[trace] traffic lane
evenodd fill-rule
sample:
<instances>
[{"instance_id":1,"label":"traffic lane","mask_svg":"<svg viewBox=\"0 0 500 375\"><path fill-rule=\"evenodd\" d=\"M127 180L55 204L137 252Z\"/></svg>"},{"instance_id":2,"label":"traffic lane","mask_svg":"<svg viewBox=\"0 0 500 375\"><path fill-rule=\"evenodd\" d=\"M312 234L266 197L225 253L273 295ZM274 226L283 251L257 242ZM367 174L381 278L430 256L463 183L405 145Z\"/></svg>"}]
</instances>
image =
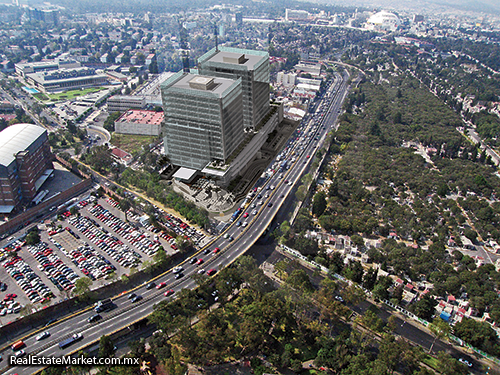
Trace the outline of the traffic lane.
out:
<instances>
[{"instance_id":1,"label":"traffic lane","mask_svg":"<svg viewBox=\"0 0 500 375\"><path fill-rule=\"evenodd\" d=\"M396 325L394 333L406 339L423 347L424 349L429 350L434 340L434 336L413 324L413 320L409 319L401 319L398 315L394 315L385 305L379 307L366 300L355 306L348 304L351 309L359 314L364 314L369 309L375 308L377 312L377 316L386 322L390 316L394 316ZM440 340L436 340L433 346L433 353L444 351L450 353L455 359L462 358L466 359L473 364L473 368L477 368L481 365L474 358L456 349L451 345Z\"/></svg>"},{"instance_id":2,"label":"traffic lane","mask_svg":"<svg viewBox=\"0 0 500 375\"><path fill-rule=\"evenodd\" d=\"M264 219L269 220L272 212L277 210L278 206L275 206L274 210L269 210L266 215L265 213L264 215ZM223 259L223 257L216 257L214 263L220 265L224 264ZM261 225L253 229L253 233L257 235L258 231L264 229L261 223ZM235 258L240 255L235 253L237 252L234 252L232 257L231 255L227 256L227 258L235 259ZM245 249L246 246L242 246L240 243L237 247L238 250ZM271 202L271 199L267 200ZM222 240L221 244L224 242ZM292 168L292 170L294 169L296 168Z\"/></svg>"}]
</instances>

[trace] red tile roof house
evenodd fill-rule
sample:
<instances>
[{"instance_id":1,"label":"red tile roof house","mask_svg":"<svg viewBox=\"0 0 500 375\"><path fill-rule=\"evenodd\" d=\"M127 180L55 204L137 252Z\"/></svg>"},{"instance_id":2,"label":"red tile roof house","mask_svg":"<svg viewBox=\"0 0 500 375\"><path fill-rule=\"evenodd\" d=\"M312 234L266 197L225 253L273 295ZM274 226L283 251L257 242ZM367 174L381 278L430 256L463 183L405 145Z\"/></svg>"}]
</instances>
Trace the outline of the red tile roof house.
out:
<instances>
[{"instance_id":1,"label":"red tile roof house","mask_svg":"<svg viewBox=\"0 0 500 375\"><path fill-rule=\"evenodd\" d=\"M119 160L122 163L128 166L132 161L133 159L132 155L118 148L113 148L111 152L112 156Z\"/></svg>"}]
</instances>

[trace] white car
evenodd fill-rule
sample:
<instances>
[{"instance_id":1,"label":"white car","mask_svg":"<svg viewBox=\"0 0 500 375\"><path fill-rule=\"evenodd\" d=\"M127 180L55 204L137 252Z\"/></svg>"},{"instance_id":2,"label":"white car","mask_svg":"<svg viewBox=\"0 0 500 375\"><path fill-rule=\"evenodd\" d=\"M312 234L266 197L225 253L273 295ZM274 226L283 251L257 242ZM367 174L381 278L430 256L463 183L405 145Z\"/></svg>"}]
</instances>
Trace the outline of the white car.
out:
<instances>
[{"instance_id":1,"label":"white car","mask_svg":"<svg viewBox=\"0 0 500 375\"><path fill-rule=\"evenodd\" d=\"M177 274L183 271L183 268L180 266L178 266L174 268L173 271L174 274Z\"/></svg>"},{"instance_id":2,"label":"white car","mask_svg":"<svg viewBox=\"0 0 500 375\"><path fill-rule=\"evenodd\" d=\"M46 331L36 336L36 340L39 341L44 339L50 336L50 332Z\"/></svg>"}]
</instances>

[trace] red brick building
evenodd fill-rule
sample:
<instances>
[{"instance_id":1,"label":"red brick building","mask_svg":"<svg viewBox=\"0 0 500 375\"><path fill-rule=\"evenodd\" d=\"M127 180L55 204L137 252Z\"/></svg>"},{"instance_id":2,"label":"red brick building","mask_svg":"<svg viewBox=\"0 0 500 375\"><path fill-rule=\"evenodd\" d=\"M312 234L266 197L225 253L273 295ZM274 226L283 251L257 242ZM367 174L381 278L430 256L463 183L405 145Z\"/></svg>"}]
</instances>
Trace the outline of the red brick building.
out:
<instances>
[{"instance_id":1,"label":"red brick building","mask_svg":"<svg viewBox=\"0 0 500 375\"><path fill-rule=\"evenodd\" d=\"M53 171L52 156L48 142L48 138L47 131L43 128L36 125L28 124L15 124L3 130L0 134L0 213L7 214L11 213L22 203L28 203L34 198L41 187Z\"/></svg>"}]
</instances>

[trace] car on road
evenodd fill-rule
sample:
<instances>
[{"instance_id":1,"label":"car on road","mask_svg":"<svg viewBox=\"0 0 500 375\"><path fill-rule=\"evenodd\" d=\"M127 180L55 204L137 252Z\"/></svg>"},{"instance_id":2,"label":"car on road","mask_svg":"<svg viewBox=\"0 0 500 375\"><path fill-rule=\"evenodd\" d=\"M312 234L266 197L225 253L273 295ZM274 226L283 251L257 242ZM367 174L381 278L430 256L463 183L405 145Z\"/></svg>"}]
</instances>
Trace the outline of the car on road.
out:
<instances>
[{"instance_id":1,"label":"car on road","mask_svg":"<svg viewBox=\"0 0 500 375\"><path fill-rule=\"evenodd\" d=\"M136 297L137 295L134 293L132 293L126 298L131 299L132 299Z\"/></svg>"},{"instance_id":2,"label":"car on road","mask_svg":"<svg viewBox=\"0 0 500 375\"><path fill-rule=\"evenodd\" d=\"M220 250L221 249L217 247L213 250L213 254L217 254Z\"/></svg>"},{"instance_id":3,"label":"car on road","mask_svg":"<svg viewBox=\"0 0 500 375\"><path fill-rule=\"evenodd\" d=\"M205 269L200 269L196 272L199 274L204 274L205 273Z\"/></svg>"},{"instance_id":4,"label":"car on road","mask_svg":"<svg viewBox=\"0 0 500 375\"><path fill-rule=\"evenodd\" d=\"M159 283L156 287L156 289L160 289L166 286L167 284L166 282L163 282Z\"/></svg>"},{"instance_id":5,"label":"car on road","mask_svg":"<svg viewBox=\"0 0 500 375\"><path fill-rule=\"evenodd\" d=\"M168 297L174 294L176 292L172 289L169 290L164 293L165 298L166 297Z\"/></svg>"},{"instance_id":6,"label":"car on road","mask_svg":"<svg viewBox=\"0 0 500 375\"><path fill-rule=\"evenodd\" d=\"M214 275L217 271L216 269L209 269L211 270L207 271L207 275L210 276Z\"/></svg>"},{"instance_id":7,"label":"car on road","mask_svg":"<svg viewBox=\"0 0 500 375\"><path fill-rule=\"evenodd\" d=\"M175 275L175 279L177 280L185 276L183 275L185 274L179 273L178 273Z\"/></svg>"},{"instance_id":8,"label":"car on road","mask_svg":"<svg viewBox=\"0 0 500 375\"><path fill-rule=\"evenodd\" d=\"M459 362L466 365L466 366L471 367L473 366L472 363L463 358L459 358Z\"/></svg>"},{"instance_id":9,"label":"car on road","mask_svg":"<svg viewBox=\"0 0 500 375\"><path fill-rule=\"evenodd\" d=\"M192 259L191 257L190 264L195 264L197 262L197 258L196 257L193 257Z\"/></svg>"},{"instance_id":10,"label":"car on road","mask_svg":"<svg viewBox=\"0 0 500 375\"><path fill-rule=\"evenodd\" d=\"M270 207L274 206L273 205L270 201L267 206Z\"/></svg>"},{"instance_id":11,"label":"car on road","mask_svg":"<svg viewBox=\"0 0 500 375\"><path fill-rule=\"evenodd\" d=\"M23 350L18 350L20 351L16 351L14 354L14 355L16 358L20 358L24 356L27 353Z\"/></svg>"},{"instance_id":12,"label":"car on road","mask_svg":"<svg viewBox=\"0 0 500 375\"><path fill-rule=\"evenodd\" d=\"M184 270L183 267L179 266L178 266L174 268L172 272L175 274L177 274L183 271Z\"/></svg>"},{"instance_id":13,"label":"car on road","mask_svg":"<svg viewBox=\"0 0 500 375\"><path fill-rule=\"evenodd\" d=\"M234 241L233 240L235 239L231 236L229 236L228 240L227 238L228 242Z\"/></svg>"},{"instance_id":14,"label":"car on road","mask_svg":"<svg viewBox=\"0 0 500 375\"><path fill-rule=\"evenodd\" d=\"M57 319L55 318L53 318L49 320L45 325L45 327L46 327L57 321Z\"/></svg>"},{"instance_id":15,"label":"car on road","mask_svg":"<svg viewBox=\"0 0 500 375\"><path fill-rule=\"evenodd\" d=\"M96 322L102 319L102 316L98 314L96 314L91 316L87 319L88 323L91 323Z\"/></svg>"},{"instance_id":16,"label":"car on road","mask_svg":"<svg viewBox=\"0 0 500 375\"><path fill-rule=\"evenodd\" d=\"M197 260L196 263L197 266L203 264L204 262L204 260L200 258L200 259Z\"/></svg>"},{"instance_id":17,"label":"car on road","mask_svg":"<svg viewBox=\"0 0 500 375\"><path fill-rule=\"evenodd\" d=\"M247 211L245 214L244 212L243 218L247 218L249 215Z\"/></svg>"},{"instance_id":18,"label":"car on road","mask_svg":"<svg viewBox=\"0 0 500 375\"><path fill-rule=\"evenodd\" d=\"M36 340L39 341L44 339L50 336L50 332L46 331L44 332L43 332L35 337Z\"/></svg>"},{"instance_id":19,"label":"car on road","mask_svg":"<svg viewBox=\"0 0 500 375\"><path fill-rule=\"evenodd\" d=\"M203 253L206 255L210 254L211 250L208 248L206 249L205 249Z\"/></svg>"},{"instance_id":20,"label":"car on road","mask_svg":"<svg viewBox=\"0 0 500 375\"><path fill-rule=\"evenodd\" d=\"M134 303L139 301L143 299L144 298L140 295L136 295L136 296L132 298L131 302Z\"/></svg>"},{"instance_id":21,"label":"car on road","mask_svg":"<svg viewBox=\"0 0 500 375\"><path fill-rule=\"evenodd\" d=\"M153 282L151 282L147 284L146 288L147 290L151 289L155 287L155 283Z\"/></svg>"}]
</instances>

